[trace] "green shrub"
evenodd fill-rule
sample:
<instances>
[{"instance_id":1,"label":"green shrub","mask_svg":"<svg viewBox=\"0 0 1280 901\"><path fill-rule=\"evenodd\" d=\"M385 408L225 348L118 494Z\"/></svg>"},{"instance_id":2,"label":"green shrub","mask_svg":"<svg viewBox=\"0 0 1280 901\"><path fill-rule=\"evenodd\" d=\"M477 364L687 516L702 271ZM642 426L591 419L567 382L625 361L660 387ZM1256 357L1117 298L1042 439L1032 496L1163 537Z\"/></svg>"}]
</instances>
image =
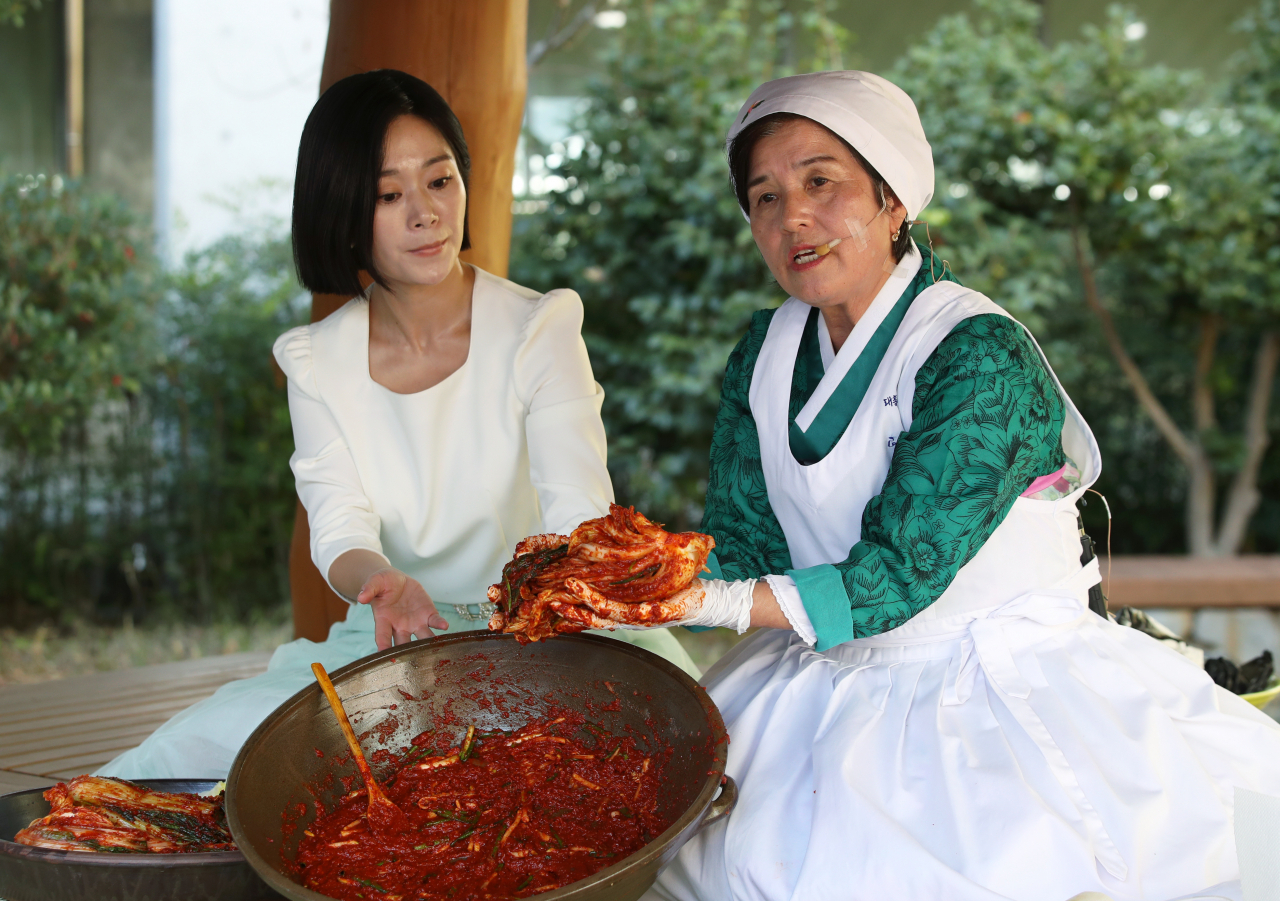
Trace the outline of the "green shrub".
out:
<instances>
[{"instance_id":1,"label":"green shrub","mask_svg":"<svg viewBox=\"0 0 1280 901\"><path fill-rule=\"evenodd\" d=\"M287 565L294 494L287 463L292 444L283 377L274 366L270 348L277 334L305 319L305 305L294 277L287 238L263 235L232 237L190 257L174 272L162 272L144 249L150 239L120 202L54 179L21 176L0 182L0 562L0 605L8 609L10 622L91 617L193 616L206 620L277 607L288 598Z\"/></svg>"},{"instance_id":2,"label":"green shrub","mask_svg":"<svg viewBox=\"0 0 1280 901\"><path fill-rule=\"evenodd\" d=\"M287 236L232 236L186 259L183 267L171 276L163 322L166 353L152 391L153 418L166 434L158 443L166 474L166 510L154 520L167 526L150 530L150 544L162 555L155 588L169 602L207 618L226 613L237 614L278 604L289 598L288 553L293 524L294 482L287 463L293 447L284 378L272 359L271 346L278 334L306 320L309 302L296 280Z\"/></svg>"},{"instance_id":3,"label":"green shrub","mask_svg":"<svg viewBox=\"0 0 1280 901\"><path fill-rule=\"evenodd\" d=\"M67 429L83 421L90 410L105 400L136 394L150 361L138 348L149 345L151 323L157 299L152 269L135 248L146 247L145 233L123 204L109 197L89 194L76 185L65 185L60 177L22 176L0 181L0 445L12 452L28 455L48 454L62 443Z\"/></svg>"},{"instance_id":4,"label":"green shrub","mask_svg":"<svg viewBox=\"0 0 1280 901\"><path fill-rule=\"evenodd\" d=\"M155 318L158 302L154 268L144 251L147 235L120 201L88 193L57 178L19 176L0 180L0 599L12 606L14 617L54 613L69 603L85 610L104 578L103 558L117 552L115 534L103 517L104 509L119 507L119 494L104 484L103 464L129 432L141 405L140 390L155 360Z\"/></svg>"}]
</instances>

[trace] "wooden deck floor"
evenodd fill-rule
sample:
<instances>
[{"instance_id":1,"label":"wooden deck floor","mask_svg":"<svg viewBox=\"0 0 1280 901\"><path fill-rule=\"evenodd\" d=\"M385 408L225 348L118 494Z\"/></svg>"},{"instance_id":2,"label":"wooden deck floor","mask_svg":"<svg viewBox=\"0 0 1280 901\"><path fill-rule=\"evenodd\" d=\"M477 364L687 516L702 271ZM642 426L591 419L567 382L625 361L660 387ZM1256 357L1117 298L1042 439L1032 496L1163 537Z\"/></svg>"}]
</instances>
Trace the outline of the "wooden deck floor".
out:
<instances>
[{"instance_id":1,"label":"wooden deck floor","mask_svg":"<svg viewBox=\"0 0 1280 901\"><path fill-rule=\"evenodd\" d=\"M264 672L271 653L251 652L137 668L31 684L0 687L0 793L43 786L92 771L137 744L174 714L213 693L223 683Z\"/></svg>"}]
</instances>

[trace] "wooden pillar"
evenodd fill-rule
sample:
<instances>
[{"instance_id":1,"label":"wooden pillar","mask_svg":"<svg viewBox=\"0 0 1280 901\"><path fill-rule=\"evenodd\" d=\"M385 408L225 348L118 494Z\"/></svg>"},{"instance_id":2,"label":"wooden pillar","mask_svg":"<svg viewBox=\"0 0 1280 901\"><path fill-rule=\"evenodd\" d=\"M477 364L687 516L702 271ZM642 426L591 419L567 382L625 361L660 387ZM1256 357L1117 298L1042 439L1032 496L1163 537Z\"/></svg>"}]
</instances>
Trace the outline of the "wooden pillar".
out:
<instances>
[{"instance_id":1,"label":"wooden pillar","mask_svg":"<svg viewBox=\"0 0 1280 901\"><path fill-rule=\"evenodd\" d=\"M511 228L512 181L515 151L525 104L527 0L331 0L329 32L321 79L321 91L348 75L380 68L396 68L423 79L441 93L460 120L472 158L468 211L472 247L462 259L501 277L507 274ZM296 635L322 641L330 625L345 616L347 606L328 587L310 560L307 519L299 504L290 556L290 575ZM314 295L311 319L317 321L339 307L348 298L329 295Z\"/></svg>"},{"instance_id":2,"label":"wooden pillar","mask_svg":"<svg viewBox=\"0 0 1280 901\"><path fill-rule=\"evenodd\" d=\"M65 142L66 172L72 179L84 176L84 123L85 91L84 0L65 0L64 8L65 72Z\"/></svg>"}]
</instances>

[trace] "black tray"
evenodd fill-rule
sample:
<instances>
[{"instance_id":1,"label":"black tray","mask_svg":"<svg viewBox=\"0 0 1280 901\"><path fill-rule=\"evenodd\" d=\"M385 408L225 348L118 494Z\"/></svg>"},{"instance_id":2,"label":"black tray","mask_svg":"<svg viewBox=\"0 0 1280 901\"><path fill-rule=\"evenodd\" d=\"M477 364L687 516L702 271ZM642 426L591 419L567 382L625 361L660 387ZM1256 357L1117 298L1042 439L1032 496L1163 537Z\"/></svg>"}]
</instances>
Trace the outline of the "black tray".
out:
<instances>
[{"instance_id":1,"label":"black tray","mask_svg":"<svg viewBox=\"0 0 1280 901\"><path fill-rule=\"evenodd\" d=\"M0 796L0 899L7 901L259 901L280 898L253 871L240 851L207 852L184 854L124 854L101 852L75 852L36 848L11 841L16 832L50 811L40 788ZM219 780L141 779L137 784L164 791L199 793L212 789Z\"/></svg>"}]
</instances>

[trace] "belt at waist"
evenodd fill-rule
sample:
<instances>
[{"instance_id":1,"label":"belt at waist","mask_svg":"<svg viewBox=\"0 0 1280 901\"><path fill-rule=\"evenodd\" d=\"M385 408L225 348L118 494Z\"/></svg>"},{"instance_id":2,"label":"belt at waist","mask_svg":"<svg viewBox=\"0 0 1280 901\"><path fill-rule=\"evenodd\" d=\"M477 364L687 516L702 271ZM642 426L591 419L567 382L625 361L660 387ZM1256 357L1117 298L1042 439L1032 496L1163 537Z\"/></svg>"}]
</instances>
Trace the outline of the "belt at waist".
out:
<instances>
[{"instance_id":1,"label":"belt at waist","mask_svg":"<svg viewBox=\"0 0 1280 901\"><path fill-rule=\"evenodd\" d=\"M468 622L488 621L492 614L497 609L495 604L486 601L475 604L455 604L447 602L437 602L437 608L441 614L447 617L451 614L457 616L460 620Z\"/></svg>"}]
</instances>

